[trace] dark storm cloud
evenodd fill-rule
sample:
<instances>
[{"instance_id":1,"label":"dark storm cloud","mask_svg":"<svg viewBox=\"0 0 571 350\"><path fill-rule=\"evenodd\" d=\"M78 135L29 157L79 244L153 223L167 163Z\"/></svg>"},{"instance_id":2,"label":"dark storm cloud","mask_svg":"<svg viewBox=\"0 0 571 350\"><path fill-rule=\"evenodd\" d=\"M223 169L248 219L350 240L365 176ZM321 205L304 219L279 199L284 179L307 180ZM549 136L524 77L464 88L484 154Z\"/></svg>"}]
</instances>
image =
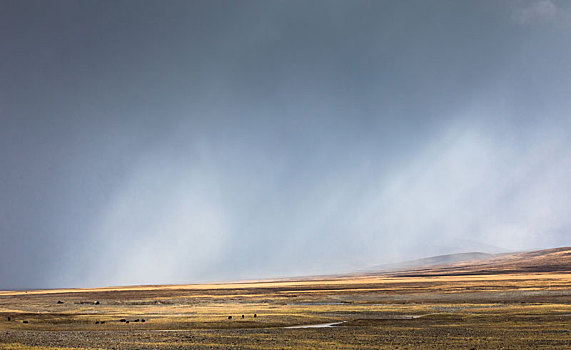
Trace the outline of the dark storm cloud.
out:
<instances>
[{"instance_id":1,"label":"dark storm cloud","mask_svg":"<svg viewBox=\"0 0 571 350\"><path fill-rule=\"evenodd\" d=\"M425 255L466 250L523 249L569 244L567 214L571 165L569 133L571 70L569 28L570 5L558 1L476 2L441 1L347 2L181 1L0 1L0 158L3 170L0 176L0 288L13 288L186 282L332 272Z\"/></svg>"}]
</instances>

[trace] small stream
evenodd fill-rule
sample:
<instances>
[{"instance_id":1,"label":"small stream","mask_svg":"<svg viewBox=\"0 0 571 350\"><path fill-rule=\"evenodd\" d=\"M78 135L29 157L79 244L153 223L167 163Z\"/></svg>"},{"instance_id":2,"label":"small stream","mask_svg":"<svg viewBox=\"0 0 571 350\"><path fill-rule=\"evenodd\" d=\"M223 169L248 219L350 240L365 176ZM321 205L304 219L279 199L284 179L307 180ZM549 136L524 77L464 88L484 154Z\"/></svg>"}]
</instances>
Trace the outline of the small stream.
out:
<instances>
[{"instance_id":1,"label":"small stream","mask_svg":"<svg viewBox=\"0 0 571 350\"><path fill-rule=\"evenodd\" d=\"M326 328L336 326L344 323L347 321L343 321L341 322L326 323L320 324L300 325L283 327L283 328L288 329L294 329L313 328Z\"/></svg>"}]
</instances>

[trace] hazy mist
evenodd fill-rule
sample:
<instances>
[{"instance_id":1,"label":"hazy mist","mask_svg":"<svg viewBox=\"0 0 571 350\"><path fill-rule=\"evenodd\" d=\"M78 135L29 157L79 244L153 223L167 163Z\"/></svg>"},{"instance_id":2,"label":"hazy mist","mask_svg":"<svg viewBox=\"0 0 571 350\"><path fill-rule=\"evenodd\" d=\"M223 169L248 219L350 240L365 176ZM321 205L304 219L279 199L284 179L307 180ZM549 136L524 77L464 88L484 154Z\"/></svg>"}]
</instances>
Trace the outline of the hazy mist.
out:
<instances>
[{"instance_id":1,"label":"hazy mist","mask_svg":"<svg viewBox=\"0 0 571 350\"><path fill-rule=\"evenodd\" d=\"M385 263L439 254L472 251L496 252L571 245L571 29L571 2L551 0L525 1L0 1L0 289L71 287L163 283L186 283L342 272Z\"/></svg>"}]
</instances>

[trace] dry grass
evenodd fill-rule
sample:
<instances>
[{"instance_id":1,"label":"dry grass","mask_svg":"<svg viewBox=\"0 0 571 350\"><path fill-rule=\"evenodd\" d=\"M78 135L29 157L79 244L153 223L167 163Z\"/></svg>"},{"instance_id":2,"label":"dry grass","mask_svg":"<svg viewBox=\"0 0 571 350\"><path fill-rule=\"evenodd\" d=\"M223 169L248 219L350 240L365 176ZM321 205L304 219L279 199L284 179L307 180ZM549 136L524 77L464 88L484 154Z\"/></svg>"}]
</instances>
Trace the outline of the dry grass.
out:
<instances>
[{"instance_id":1,"label":"dry grass","mask_svg":"<svg viewBox=\"0 0 571 350\"><path fill-rule=\"evenodd\" d=\"M17 343L3 343L1 349L4 350L84 350L89 348L64 347L48 347L41 345L37 346L25 344ZM104 349L90 348L89 349L103 350Z\"/></svg>"},{"instance_id":2,"label":"dry grass","mask_svg":"<svg viewBox=\"0 0 571 350\"><path fill-rule=\"evenodd\" d=\"M292 281L283 280L227 284L137 287L17 292L3 292L0 296L0 349L45 348L57 349L64 347L92 349L114 347L118 349L217 348L237 347L246 349L319 348L373 349L398 348L556 348L571 347L571 274L563 272L550 273L520 273L489 275L410 277L378 276L360 276ZM345 321L338 327L310 329L284 329L285 326Z\"/></svg>"},{"instance_id":3,"label":"dry grass","mask_svg":"<svg viewBox=\"0 0 571 350\"><path fill-rule=\"evenodd\" d=\"M520 349L571 348L571 248L562 248L546 251L507 255L484 261L418 269L402 273L343 276L294 280L272 280L217 284L114 287L95 289L12 291L0 292L0 349L186 349L238 348L249 349L311 349L320 348L343 349L443 349L492 349L509 348ZM284 326L343 322L340 326L325 328L288 329Z\"/></svg>"}]
</instances>

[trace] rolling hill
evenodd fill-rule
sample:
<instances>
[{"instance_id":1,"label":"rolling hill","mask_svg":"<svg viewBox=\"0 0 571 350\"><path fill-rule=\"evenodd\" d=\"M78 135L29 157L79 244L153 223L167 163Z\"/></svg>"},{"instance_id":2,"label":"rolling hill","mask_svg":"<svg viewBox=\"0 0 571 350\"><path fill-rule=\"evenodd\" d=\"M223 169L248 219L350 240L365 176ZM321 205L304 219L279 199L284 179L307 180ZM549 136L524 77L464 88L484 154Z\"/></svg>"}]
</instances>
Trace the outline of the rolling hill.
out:
<instances>
[{"instance_id":1,"label":"rolling hill","mask_svg":"<svg viewBox=\"0 0 571 350\"><path fill-rule=\"evenodd\" d=\"M398 271L394 269L383 269L382 273L388 273L395 276L432 276L496 274L511 273L518 273L561 272L571 272L571 247L563 247L558 248L533 251L493 255L480 253L472 253L449 255L417 260L405 264Z\"/></svg>"}]
</instances>

